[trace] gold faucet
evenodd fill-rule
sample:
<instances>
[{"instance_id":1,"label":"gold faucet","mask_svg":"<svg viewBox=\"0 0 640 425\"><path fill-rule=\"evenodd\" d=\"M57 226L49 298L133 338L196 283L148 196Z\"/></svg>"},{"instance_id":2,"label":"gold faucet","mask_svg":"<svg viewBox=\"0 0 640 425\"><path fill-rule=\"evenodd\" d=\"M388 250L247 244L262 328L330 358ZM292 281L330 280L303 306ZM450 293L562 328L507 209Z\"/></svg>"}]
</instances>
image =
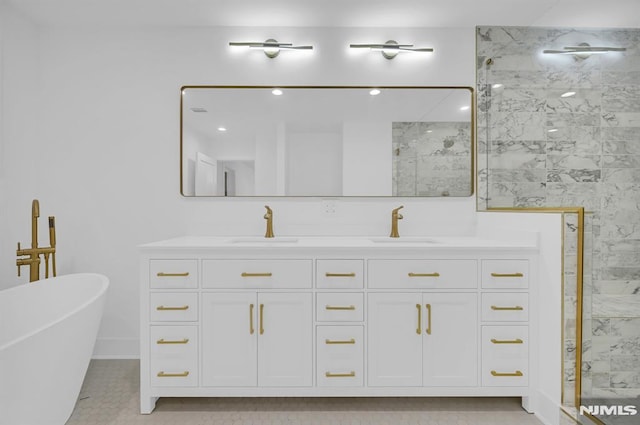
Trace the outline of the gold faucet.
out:
<instances>
[{"instance_id":1,"label":"gold faucet","mask_svg":"<svg viewBox=\"0 0 640 425\"><path fill-rule=\"evenodd\" d=\"M271 208L267 205L265 205L265 207L267 211L264 216L264 219L267 220L265 238L272 238L274 237L273 228L273 212Z\"/></svg>"},{"instance_id":2,"label":"gold faucet","mask_svg":"<svg viewBox=\"0 0 640 425\"><path fill-rule=\"evenodd\" d=\"M49 259L51 256L52 262L52 276L56 276L55 248L56 244L55 229L55 217L52 216L48 217L49 221L49 229L50 247L38 247L38 219L40 214L39 207L39 201L35 198L32 202L32 240L30 249L21 249L21 245L18 241L16 253L18 257L28 257L26 258L17 258L16 263L18 270L18 276L21 276L20 267L28 265L30 268L30 283L40 279L40 264L41 262L40 255L44 255L45 265L45 278L49 278Z\"/></svg>"},{"instance_id":3,"label":"gold faucet","mask_svg":"<svg viewBox=\"0 0 640 425\"><path fill-rule=\"evenodd\" d=\"M399 213L400 208L401 209L405 207L402 204L401 206L397 208L392 210L392 221L391 232L390 237L395 238L399 238L398 227L398 220L399 220L403 219L403 215Z\"/></svg>"}]
</instances>

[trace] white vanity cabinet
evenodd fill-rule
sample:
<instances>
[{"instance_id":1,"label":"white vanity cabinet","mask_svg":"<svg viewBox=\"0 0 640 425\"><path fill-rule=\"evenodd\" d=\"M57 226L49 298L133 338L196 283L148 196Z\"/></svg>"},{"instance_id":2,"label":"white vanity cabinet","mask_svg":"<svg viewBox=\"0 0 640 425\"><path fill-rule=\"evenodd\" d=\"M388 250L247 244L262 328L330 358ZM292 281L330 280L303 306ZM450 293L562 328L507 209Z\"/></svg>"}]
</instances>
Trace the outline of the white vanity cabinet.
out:
<instances>
[{"instance_id":1,"label":"white vanity cabinet","mask_svg":"<svg viewBox=\"0 0 640 425\"><path fill-rule=\"evenodd\" d=\"M519 245L471 239L438 243L375 243L362 238L300 238L290 242L274 241L239 243L223 238L182 238L142 246L140 265L141 299L141 413L151 413L158 397L283 396L506 396L530 397L535 389L537 364L531 351L537 346L535 325L537 249L534 243Z\"/></svg>"}]
</instances>

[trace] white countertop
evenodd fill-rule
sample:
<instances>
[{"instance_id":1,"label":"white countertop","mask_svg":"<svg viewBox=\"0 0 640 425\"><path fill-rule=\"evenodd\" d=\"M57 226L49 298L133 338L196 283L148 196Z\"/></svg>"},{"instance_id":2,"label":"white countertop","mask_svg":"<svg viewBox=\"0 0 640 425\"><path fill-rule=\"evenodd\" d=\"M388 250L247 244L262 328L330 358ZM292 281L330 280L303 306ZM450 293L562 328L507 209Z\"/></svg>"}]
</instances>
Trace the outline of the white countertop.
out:
<instances>
[{"instance_id":1,"label":"white countertop","mask_svg":"<svg viewBox=\"0 0 640 425\"><path fill-rule=\"evenodd\" d=\"M271 238L244 236L233 237L229 236L187 236L140 245L141 250L150 250L171 248L178 249L203 249L210 248L225 249L258 248L262 247L272 249L285 248L290 249L319 248L392 248L439 249L462 248L527 249L538 249L537 240L533 238L525 238L521 240L506 240L459 236L451 237L407 237L393 238L381 236L351 236L287 236Z\"/></svg>"}]
</instances>

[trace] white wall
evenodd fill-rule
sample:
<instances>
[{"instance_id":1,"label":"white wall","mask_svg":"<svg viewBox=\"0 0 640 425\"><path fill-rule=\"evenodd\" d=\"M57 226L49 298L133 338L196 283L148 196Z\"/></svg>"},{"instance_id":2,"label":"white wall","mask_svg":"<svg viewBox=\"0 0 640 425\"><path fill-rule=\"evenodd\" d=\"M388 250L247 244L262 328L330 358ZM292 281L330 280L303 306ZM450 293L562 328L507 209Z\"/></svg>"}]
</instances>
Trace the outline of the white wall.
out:
<instances>
[{"instance_id":1,"label":"white wall","mask_svg":"<svg viewBox=\"0 0 640 425\"><path fill-rule=\"evenodd\" d=\"M363 195L392 194L392 124L388 121L381 121L376 123L368 122L351 122L344 122L343 129L344 146L343 193L346 196L357 194Z\"/></svg>"},{"instance_id":2,"label":"white wall","mask_svg":"<svg viewBox=\"0 0 640 425\"><path fill-rule=\"evenodd\" d=\"M342 145L342 135L338 133L301 133L287 132L286 141L286 194L303 196L309 193L321 194L327 196L342 196L342 166L343 162Z\"/></svg>"}]
</instances>

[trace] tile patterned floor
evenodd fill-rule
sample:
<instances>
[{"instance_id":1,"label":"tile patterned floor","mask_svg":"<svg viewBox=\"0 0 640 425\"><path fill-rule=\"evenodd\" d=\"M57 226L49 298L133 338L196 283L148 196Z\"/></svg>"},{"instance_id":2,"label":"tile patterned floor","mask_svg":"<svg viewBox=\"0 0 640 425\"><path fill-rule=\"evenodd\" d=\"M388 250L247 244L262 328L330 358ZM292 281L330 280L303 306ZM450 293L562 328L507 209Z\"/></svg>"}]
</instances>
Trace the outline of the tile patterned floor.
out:
<instances>
[{"instance_id":1,"label":"tile patterned floor","mask_svg":"<svg viewBox=\"0 0 640 425\"><path fill-rule=\"evenodd\" d=\"M151 415L139 415L139 364L137 360L92 360L76 408L66 425L136 425L140 424L169 425L234 425L238 424L281 425L287 424L374 425L382 424L395 425L407 424L436 425L541 425L540 421L520 408L520 399L516 398L260 398L162 398L158 401L156 409Z\"/></svg>"}]
</instances>

